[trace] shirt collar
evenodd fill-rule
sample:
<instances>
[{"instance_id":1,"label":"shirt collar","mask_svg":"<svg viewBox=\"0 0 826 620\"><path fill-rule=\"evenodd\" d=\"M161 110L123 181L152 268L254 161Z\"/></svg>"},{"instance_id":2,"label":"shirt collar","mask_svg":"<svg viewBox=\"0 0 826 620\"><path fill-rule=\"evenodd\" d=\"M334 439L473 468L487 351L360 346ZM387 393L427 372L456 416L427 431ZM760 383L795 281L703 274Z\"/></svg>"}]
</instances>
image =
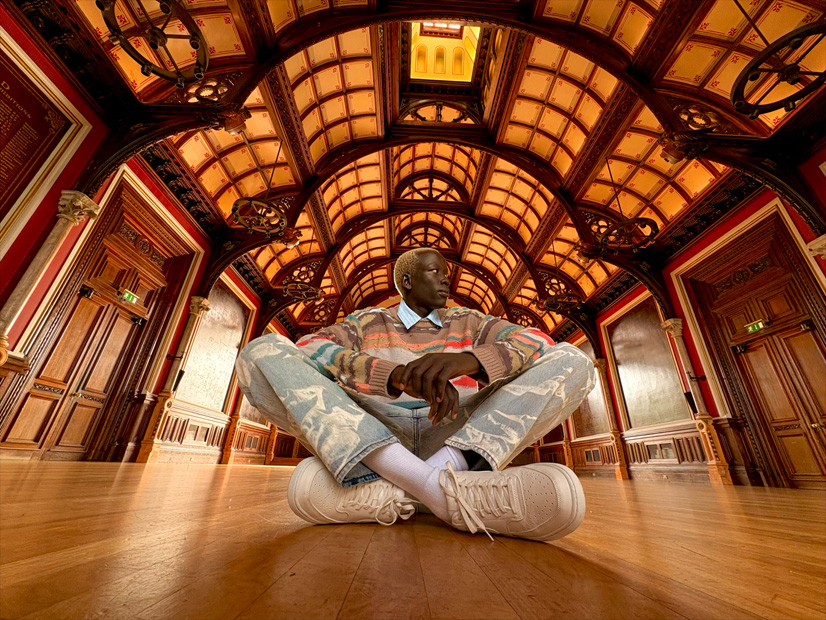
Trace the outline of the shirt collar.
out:
<instances>
[{"instance_id":1,"label":"shirt collar","mask_svg":"<svg viewBox=\"0 0 826 620\"><path fill-rule=\"evenodd\" d=\"M407 305L402 298L398 308L398 314L399 318L408 330L424 317L421 317ZM424 319L429 320L439 327L444 327L436 309L433 309Z\"/></svg>"}]
</instances>

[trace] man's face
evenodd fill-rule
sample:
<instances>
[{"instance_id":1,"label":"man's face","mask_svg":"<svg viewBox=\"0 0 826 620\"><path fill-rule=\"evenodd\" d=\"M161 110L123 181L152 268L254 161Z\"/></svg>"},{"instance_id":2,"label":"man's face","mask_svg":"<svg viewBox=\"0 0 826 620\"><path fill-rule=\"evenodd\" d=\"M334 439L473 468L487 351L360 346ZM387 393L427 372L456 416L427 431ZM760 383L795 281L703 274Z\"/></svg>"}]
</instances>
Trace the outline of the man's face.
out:
<instances>
[{"instance_id":1,"label":"man's face","mask_svg":"<svg viewBox=\"0 0 826 620\"><path fill-rule=\"evenodd\" d=\"M403 277L403 283L407 292L406 300L411 307L417 306L428 311L439 308L443 308L446 304L449 296L449 274L446 260L435 250L421 253L418 257L418 264L410 275ZM409 281L410 288L406 288Z\"/></svg>"}]
</instances>

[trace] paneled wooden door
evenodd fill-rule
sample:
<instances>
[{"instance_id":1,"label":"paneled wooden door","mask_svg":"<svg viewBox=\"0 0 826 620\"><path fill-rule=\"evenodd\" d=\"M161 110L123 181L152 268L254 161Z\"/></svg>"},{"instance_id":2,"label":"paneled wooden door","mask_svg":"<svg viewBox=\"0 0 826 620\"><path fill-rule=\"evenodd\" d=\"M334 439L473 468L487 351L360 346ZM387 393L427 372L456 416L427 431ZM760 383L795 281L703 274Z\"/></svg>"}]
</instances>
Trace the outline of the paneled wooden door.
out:
<instances>
[{"instance_id":1,"label":"paneled wooden door","mask_svg":"<svg viewBox=\"0 0 826 620\"><path fill-rule=\"evenodd\" d=\"M41 458L81 459L89 447L102 418L103 410L114 383L114 379L123 359L124 350L136 325L128 313L88 289L83 289L90 297L79 295L70 317L45 364L36 377L3 441L7 447L27 448L43 453Z\"/></svg>"},{"instance_id":2,"label":"paneled wooden door","mask_svg":"<svg viewBox=\"0 0 826 620\"><path fill-rule=\"evenodd\" d=\"M826 449L824 445L824 425L826 421L826 382L823 377L826 364L823 344L810 326L810 322L804 319L798 325L749 341L738 348L736 357L747 382L754 404L760 408L788 479L794 486L822 488L826 485Z\"/></svg>"}]
</instances>

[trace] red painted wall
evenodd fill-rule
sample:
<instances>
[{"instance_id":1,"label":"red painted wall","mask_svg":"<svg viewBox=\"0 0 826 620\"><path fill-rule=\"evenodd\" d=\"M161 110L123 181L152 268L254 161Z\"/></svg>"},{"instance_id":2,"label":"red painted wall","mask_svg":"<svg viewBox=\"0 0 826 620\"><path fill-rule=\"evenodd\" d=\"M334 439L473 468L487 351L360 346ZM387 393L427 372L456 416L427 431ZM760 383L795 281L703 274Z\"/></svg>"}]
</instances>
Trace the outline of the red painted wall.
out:
<instances>
[{"instance_id":1,"label":"red painted wall","mask_svg":"<svg viewBox=\"0 0 826 620\"><path fill-rule=\"evenodd\" d=\"M109 132L103 122L86 101L63 76L60 69L39 48L39 42L31 38L15 21L10 13L0 4L0 22L14 40L32 60L37 68L43 72L92 126L80 148L56 179L54 184L40 204L29 206L34 212L26 225L14 242L0 264L0 306L9 297L15 285L53 227L56 220L55 216L61 190L74 189L74 184L96 149ZM30 299L10 333L12 349L25 324L39 304L82 231L83 224L72 228L70 233Z\"/></svg>"}]
</instances>

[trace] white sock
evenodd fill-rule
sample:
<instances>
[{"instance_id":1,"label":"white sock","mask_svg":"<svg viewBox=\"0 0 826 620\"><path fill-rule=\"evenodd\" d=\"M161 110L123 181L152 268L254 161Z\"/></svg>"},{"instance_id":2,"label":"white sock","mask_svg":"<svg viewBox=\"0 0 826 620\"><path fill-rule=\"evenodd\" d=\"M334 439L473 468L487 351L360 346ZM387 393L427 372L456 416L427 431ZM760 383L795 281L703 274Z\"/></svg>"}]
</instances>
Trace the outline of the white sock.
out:
<instances>
[{"instance_id":1,"label":"white sock","mask_svg":"<svg viewBox=\"0 0 826 620\"><path fill-rule=\"evenodd\" d=\"M438 469L446 469L446 462L450 461L455 471L466 471L470 468L461 450L451 446L445 445L424 462L427 464Z\"/></svg>"},{"instance_id":2,"label":"white sock","mask_svg":"<svg viewBox=\"0 0 826 620\"><path fill-rule=\"evenodd\" d=\"M427 464L405 448L399 442L380 447L361 459L364 464L385 479L406 491L426 506L439 518L446 521L448 517L447 505L444 493L439 483L439 477L440 469Z\"/></svg>"}]
</instances>

